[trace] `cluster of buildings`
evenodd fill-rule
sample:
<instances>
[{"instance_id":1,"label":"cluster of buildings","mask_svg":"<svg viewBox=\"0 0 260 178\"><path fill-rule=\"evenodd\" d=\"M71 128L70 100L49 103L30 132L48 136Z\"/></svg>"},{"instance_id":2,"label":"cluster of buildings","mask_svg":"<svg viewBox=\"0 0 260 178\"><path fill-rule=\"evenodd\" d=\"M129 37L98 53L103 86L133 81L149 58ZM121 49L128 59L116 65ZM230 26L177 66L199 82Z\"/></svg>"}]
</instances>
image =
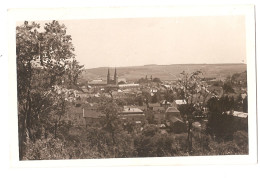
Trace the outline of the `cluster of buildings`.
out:
<instances>
[{"instance_id":1,"label":"cluster of buildings","mask_svg":"<svg viewBox=\"0 0 260 178\"><path fill-rule=\"evenodd\" d=\"M103 117L105 117L92 103L87 101L87 99L91 98L93 99L102 97L113 97L114 99L118 99L131 98L143 95L143 91L145 91L152 97L158 93L163 97L166 92L174 89L174 84L164 82L160 84L155 84L151 82L150 84L127 83L125 79L119 79L116 68L114 72L113 78L111 78L110 70L108 69L106 81L101 79L89 81L86 86L81 87L81 89L77 90L75 94L76 98L80 98L80 102L85 104L80 107L76 111L79 119L84 120L84 124L88 125L89 122L95 122L96 119ZM175 100L172 102L163 99L153 103L151 102L143 103L143 105L136 104L134 105L125 105L122 109L119 114L120 119L124 120L128 122L130 121L136 124L141 126L147 122L147 112L152 112L155 120L159 121L161 122L156 123L160 128L165 129L169 129L173 132L177 133L186 132L187 130L187 125L182 117L181 118L180 112L178 109L180 105L187 104L187 101L183 100ZM241 113L235 111L233 114L235 118L245 125L246 125L247 121L247 114ZM200 128L201 124L196 122L194 127ZM202 111L206 113L206 108Z\"/></svg>"}]
</instances>

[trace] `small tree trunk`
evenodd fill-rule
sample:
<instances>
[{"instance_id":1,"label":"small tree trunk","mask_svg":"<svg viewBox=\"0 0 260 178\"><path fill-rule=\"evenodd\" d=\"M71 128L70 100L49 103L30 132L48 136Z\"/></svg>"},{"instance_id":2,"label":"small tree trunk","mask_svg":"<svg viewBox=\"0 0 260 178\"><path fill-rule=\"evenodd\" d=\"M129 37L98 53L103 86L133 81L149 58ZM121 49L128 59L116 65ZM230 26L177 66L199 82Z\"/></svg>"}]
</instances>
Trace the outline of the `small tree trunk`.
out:
<instances>
[{"instance_id":1,"label":"small tree trunk","mask_svg":"<svg viewBox=\"0 0 260 178\"><path fill-rule=\"evenodd\" d=\"M25 139L26 141L25 133L25 129L26 131L25 126L25 118L21 119L23 120L22 123L22 127L21 125L19 136L20 134L19 145L19 160L22 160L24 155L25 149Z\"/></svg>"},{"instance_id":2,"label":"small tree trunk","mask_svg":"<svg viewBox=\"0 0 260 178\"><path fill-rule=\"evenodd\" d=\"M60 113L59 118L55 123L55 140L57 138L57 134L58 126L59 123L61 118L61 114Z\"/></svg>"},{"instance_id":3,"label":"small tree trunk","mask_svg":"<svg viewBox=\"0 0 260 178\"><path fill-rule=\"evenodd\" d=\"M190 119L188 122L188 152L191 153L192 151L192 130L191 132L192 128L192 122Z\"/></svg>"},{"instance_id":4,"label":"small tree trunk","mask_svg":"<svg viewBox=\"0 0 260 178\"><path fill-rule=\"evenodd\" d=\"M54 136L55 140L57 136L57 120L55 123Z\"/></svg>"}]
</instances>

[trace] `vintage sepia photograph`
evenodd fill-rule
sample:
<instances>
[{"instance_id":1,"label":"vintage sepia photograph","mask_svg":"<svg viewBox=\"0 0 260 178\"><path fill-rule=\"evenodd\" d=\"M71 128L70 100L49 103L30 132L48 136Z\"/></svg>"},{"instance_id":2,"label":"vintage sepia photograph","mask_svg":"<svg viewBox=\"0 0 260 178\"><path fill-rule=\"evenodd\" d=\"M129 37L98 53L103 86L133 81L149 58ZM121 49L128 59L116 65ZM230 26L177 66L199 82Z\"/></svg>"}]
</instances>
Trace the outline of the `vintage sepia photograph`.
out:
<instances>
[{"instance_id":1,"label":"vintage sepia photograph","mask_svg":"<svg viewBox=\"0 0 260 178\"><path fill-rule=\"evenodd\" d=\"M163 157L172 158L176 157L248 155L250 151L249 138L250 122L256 123L255 113L250 112L250 106L255 112L256 103L248 99L250 95L254 97L255 93L250 93L248 80L254 73L249 75L248 63L254 64L256 59L249 58L248 26L246 14L239 14L210 15L191 15L143 17L121 17L50 19L20 19L15 22L16 81L17 93L17 125L19 157L19 161L32 160L105 159L110 158L154 158Z\"/></svg>"}]
</instances>

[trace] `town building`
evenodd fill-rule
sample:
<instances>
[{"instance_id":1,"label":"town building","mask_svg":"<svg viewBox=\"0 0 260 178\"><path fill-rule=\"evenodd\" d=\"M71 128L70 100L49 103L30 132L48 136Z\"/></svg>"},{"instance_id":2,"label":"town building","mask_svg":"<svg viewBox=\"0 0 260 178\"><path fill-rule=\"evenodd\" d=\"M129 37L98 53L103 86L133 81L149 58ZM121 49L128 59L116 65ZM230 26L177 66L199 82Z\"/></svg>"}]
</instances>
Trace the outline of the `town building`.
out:
<instances>
[{"instance_id":1,"label":"town building","mask_svg":"<svg viewBox=\"0 0 260 178\"><path fill-rule=\"evenodd\" d=\"M119 88L125 89L126 88L137 88L141 86L139 84L135 84L133 83L131 84L121 84L120 83Z\"/></svg>"},{"instance_id":2,"label":"town building","mask_svg":"<svg viewBox=\"0 0 260 178\"><path fill-rule=\"evenodd\" d=\"M119 113L120 118L123 119L131 120L137 122L135 121L144 122L145 117L144 113L141 109L134 107L124 107L123 111Z\"/></svg>"},{"instance_id":3,"label":"town building","mask_svg":"<svg viewBox=\"0 0 260 178\"><path fill-rule=\"evenodd\" d=\"M118 78L116 68L115 70L113 79L111 79L110 72L109 68L108 71L107 76L107 80L100 79L96 79L88 82L88 86L93 87L105 87L109 86L109 87L113 86L117 86L118 84Z\"/></svg>"},{"instance_id":4,"label":"town building","mask_svg":"<svg viewBox=\"0 0 260 178\"><path fill-rule=\"evenodd\" d=\"M110 76L110 71L108 68L107 79L107 85L110 85L108 84L113 85L118 85L118 78L116 69L115 67L114 75L114 79L112 80Z\"/></svg>"},{"instance_id":5,"label":"town building","mask_svg":"<svg viewBox=\"0 0 260 178\"><path fill-rule=\"evenodd\" d=\"M180 111L176 108L174 107L170 107L166 110L165 115L166 125L172 132L176 133L180 133L185 132L187 131L187 127L185 122L181 119Z\"/></svg>"}]
</instances>

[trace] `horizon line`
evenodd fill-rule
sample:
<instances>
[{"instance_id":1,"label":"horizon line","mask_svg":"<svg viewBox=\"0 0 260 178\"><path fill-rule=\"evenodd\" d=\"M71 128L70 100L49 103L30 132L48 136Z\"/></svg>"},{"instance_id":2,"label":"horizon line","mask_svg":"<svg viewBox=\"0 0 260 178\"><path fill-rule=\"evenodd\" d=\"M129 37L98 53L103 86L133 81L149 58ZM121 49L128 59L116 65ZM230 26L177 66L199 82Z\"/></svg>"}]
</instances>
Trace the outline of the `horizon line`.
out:
<instances>
[{"instance_id":1,"label":"horizon line","mask_svg":"<svg viewBox=\"0 0 260 178\"><path fill-rule=\"evenodd\" d=\"M134 67L138 67L153 66L163 66L178 65L225 65L223 64L227 65L231 65L234 64L232 65L242 64L247 65L247 63L239 62L241 63L235 63L230 62L226 63L184 63L168 64L147 64L141 65L125 66L105 66L95 67L89 68L85 68L85 65L84 68L86 70L90 69L105 68L109 68L107 69L114 68L121 68Z\"/></svg>"}]
</instances>

